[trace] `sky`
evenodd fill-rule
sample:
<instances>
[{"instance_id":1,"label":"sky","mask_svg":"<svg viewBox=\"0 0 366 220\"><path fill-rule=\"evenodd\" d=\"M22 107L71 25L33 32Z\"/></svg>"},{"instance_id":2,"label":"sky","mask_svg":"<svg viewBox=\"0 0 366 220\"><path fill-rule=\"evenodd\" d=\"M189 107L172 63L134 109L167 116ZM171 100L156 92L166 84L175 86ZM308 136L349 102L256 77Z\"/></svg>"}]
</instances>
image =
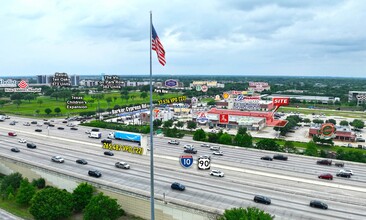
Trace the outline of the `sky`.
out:
<instances>
[{"instance_id":1,"label":"sky","mask_svg":"<svg viewBox=\"0 0 366 220\"><path fill-rule=\"evenodd\" d=\"M153 50L153 74L178 75L265 75L366 77L366 1L361 0L203 0L17 0L0 2L0 75L6 76L48 74L59 72L84 75L105 73L122 75L138 74L149 75L149 37L150 11L152 11L154 27L166 51L166 66L161 66L158 62L156 55Z\"/></svg>"}]
</instances>

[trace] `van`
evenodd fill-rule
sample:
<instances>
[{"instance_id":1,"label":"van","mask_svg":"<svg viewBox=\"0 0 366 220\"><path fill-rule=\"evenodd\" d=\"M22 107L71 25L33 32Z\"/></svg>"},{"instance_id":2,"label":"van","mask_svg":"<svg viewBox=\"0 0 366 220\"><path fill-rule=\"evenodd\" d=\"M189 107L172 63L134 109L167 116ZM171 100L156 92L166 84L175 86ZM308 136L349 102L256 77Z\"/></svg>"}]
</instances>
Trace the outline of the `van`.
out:
<instances>
[{"instance_id":1,"label":"van","mask_svg":"<svg viewBox=\"0 0 366 220\"><path fill-rule=\"evenodd\" d=\"M102 135L101 132L93 132L93 131L89 134L89 138L93 138L100 139Z\"/></svg>"},{"instance_id":2,"label":"van","mask_svg":"<svg viewBox=\"0 0 366 220\"><path fill-rule=\"evenodd\" d=\"M26 147L27 146L29 148L35 149L36 147L37 146L33 143L27 143Z\"/></svg>"}]
</instances>

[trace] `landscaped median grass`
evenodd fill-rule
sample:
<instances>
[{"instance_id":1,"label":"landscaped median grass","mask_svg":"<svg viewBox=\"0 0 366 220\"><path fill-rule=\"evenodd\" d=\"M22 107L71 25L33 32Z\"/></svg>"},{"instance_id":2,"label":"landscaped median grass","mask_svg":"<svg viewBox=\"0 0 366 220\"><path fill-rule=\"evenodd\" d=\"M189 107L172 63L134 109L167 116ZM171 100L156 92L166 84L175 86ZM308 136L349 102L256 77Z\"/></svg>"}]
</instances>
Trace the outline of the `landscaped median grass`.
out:
<instances>
[{"instance_id":1,"label":"landscaped median grass","mask_svg":"<svg viewBox=\"0 0 366 220\"><path fill-rule=\"evenodd\" d=\"M310 115L313 113L317 114L322 113L326 115L326 116L335 117L339 117L354 118L358 118L362 119L366 118L366 112L354 111L356 112L350 111L339 111L335 110L315 109L308 109L292 107L282 107L278 110L281 112L289 113L292 112L298 112L302 114L305 114Z\"/></svg>"},{"instance_id":2,"label":"landscaped median grass","mask_svg":"<svg viewBox=\"0 0 366 220\"><path fill-rule=\"evenodd\" d=\"M20 206L14 201L4 200L0 200L0 208L7 211L8 212L27 220L30 219L28 220L34 219L32 215L29 213L28 208L23 208L25 207Z\"/></svg>"}]
</instances>

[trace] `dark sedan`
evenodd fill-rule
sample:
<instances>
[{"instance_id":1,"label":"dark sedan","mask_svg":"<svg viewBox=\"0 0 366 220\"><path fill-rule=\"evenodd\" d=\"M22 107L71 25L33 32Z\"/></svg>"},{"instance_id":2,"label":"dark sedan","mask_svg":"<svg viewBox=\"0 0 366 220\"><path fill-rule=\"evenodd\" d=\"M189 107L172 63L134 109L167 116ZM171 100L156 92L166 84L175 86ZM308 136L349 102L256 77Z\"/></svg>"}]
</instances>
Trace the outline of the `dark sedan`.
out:
<instances>
[{"instance_id":1,"label":"dark sedan","mask_svg":"<svg viewBox=\"0 0 366 220\"><path fill-rule=\"evenodd\" d=\"M269 205L270 203L271 205L271 199L268 197L260 195L256 195L253 200L254 200L254 202L265 204Z\"/></svg>"},{"instance_id":2,"label":"dark sedan","mask_svg":"<svg viewBox=\"0 0 366 220\"><path fill-rule=\"evenodd\" d=\"M261 160L265 160L272 161L273 160L272 157L268 156L263 156L265 157L261 157Z\"/></svg>"},{"instance_id":3,"label":"dark sedan","mask_svg":"<svg viewBox=\"0 0 366 220\"><path fill-rule=\"evenodd\" d=\"M20 150L16 147L10 149L12 150L10 151L15 152L20 152Z\"/></svg>"},{"instance_id":4,"label":"dark sedan","mask_svg":"<svg viewBox=\"0 0 366 220\"><path fill-rule=\"evenodd\" d=\"M185 190L185 186L179 183L175 182L173 184L172 182L171 188L175 190L184 191Z\"/></svg>"},{"instance_id":5,"label":"dark sedan","mask_svg":"<svg viewBox=\"0 0 366 220\"><path fill-rule=\"evenodd\" d=\"M89 176L93 176L98 178L102 176L101 172L97 170L89 170L88 173Z\"/></svg>"},{"instance_id":6,"label":"dark sedan","mask_svg":"<svg viewBox=\"0 0 366 220\"><path fill-rule=\"evenodd\" d=\"M35 129L35 132L42 132L42 129Z\"/></svg>"},{"instance_id":7,"label":"dark sedan","mask_svg":"<svg viewBox=\"0 0 366 220\"><path fill-rule=\"evenodd\" d=\"M84 165L88 164L86 160L84 159L78 159L77 158L76 163Z\"/></svg>"},{"instance_id":8,"label":"dark sedan","mask_svg":"<svg viewBox=\"0 0 366 220\"><path fill-rule=\"evenodd\" d=\"M114 153L111 151L106 151L105 150L104 155L110 156L114 156Z\"/></svg>"},{"instance_id":9,"label":"dark sedan","mask_svg":"<svg viewBox=\"0 0 366 220\"><path fill-rule=\"evenodd\" d=\"M310 202L310 206L312 207L324 209L328 209L328 205L323 202L317 200L313 200Z\"/></svg>"}]
</instances>

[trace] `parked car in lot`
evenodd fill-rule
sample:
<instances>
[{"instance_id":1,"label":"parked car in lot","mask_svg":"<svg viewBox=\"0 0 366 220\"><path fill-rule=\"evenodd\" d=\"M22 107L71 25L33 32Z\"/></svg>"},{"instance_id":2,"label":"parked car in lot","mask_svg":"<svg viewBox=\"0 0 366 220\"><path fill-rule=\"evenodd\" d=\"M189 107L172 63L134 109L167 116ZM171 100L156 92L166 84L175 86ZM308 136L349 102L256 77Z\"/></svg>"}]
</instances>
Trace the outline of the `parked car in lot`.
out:
<instances>
[{"instance_id":1,"label":"parked car in lot","mask_svg":"<svg viewBox=\"0 0 366 220\"><path fill-rule=\"evenodd\" d=\"M10 149L12 150L10 151L15 152L20 152L20 150L16 147L14 147Z\"/></svg>"},{"instance_id":2,"label":"parked car in lot","mask_svg":"<svg viewBox=\"0 0 366 220\"><path fill-rule=\"evenodd\" d=\"M332 160L318 160L316 163L320 165L330 165L328 166L332 165Z\"/></svg>"},{"instance_id":3,"label":"parked car in lot","mask_svg":"<svg viewBox=\"0 0 366 220\"><path fill-rule=\"evenodd\" d=\"M259 159L263 160L267 160L272 161L273 160L272 157L268 156L264 156Z\"/></svg>"},{"instance_id":4,"label":"parked car in lot","mask_svg":"<svg viewBox=\"0 0 366 220\"><path fill-rule=\"evenodd\" d=\"M211 176L224 177L224 173L219 170L212 170L210 173Z\"/></svg>"},{"instance_id":5,"label":"parked car in lot","mask_svg":"<svg viewBox=\"0 0 366 220\"><path fill-rule=\"evenodd\" d=\"M184 152L187 153L197 154L197 150L193 149L185 149Z\"/></svg>"},{"instance_id":6,"label":"parked car in lot","mask_svg":"<svg viewBox=\"0 0 366 220\"><path fill-rule=\"evenodd\" d=\"M105 150L104 155L110 156L114 156L114 153L111 151L106 151Z\"/></svg>"},{"instance_id":7,"label":"parked car in lot","mask_svg":"<svg viewBox=\"0 0 366 220\"><path fill-rule=\"evenodd\" d=\"M351 178L351 174L350 173L342 172L337 172L336 176L341 177L347 178Z\"/></svg>"},{"instance_id":8,"label":"parked car in lot","mask_svg":"<svg viewBox=\"0 0 366 220\"><path fill-rule=\"evenodd\" d=\"M253 198L254 202L270 205L268 204L271 204L271 199L268 197L260 195L255 195L254 200Z\"/></svg>"},{"instance_id":9,"label":"parked car in lot","mask_svg":"<svg viewBox=\"0 0 366 220\"><path fill-rule=\"evenodd\" d=\"M220 149L220 147L218 146L212 146L211 145L210 150L217 151L221 150Z\"/></svg>"},{"instance_id":10,"label":"parked car in lot","mask_svg":"<svg viewBox=\"0 0 366 220\"><path fill-rule=\"evenodd\" d=\"M107 144L112 143L112 140L108 139L104 139L100 141L102 142L100 143L104 143L102 144L107 143L109 143Z\"/></svg>"},{"instance_id":11,"label":"parked car in lot","mask_svg":"<svg viewBox=\"0 0 366 220\"><path fill-rule=\"evenodd\" d=\"M321 174L317 177L320 179L324 179L333 180L333 175L329 173L325 173Z\"/></svg>"},{"instance_id":12,"label":"parked car in lot","mask_svg":"<svg viewBox=\"0 0 366 220\"><path fill-rule=\"evenodd\" d=\"M17 136L16 132L8 132L8 136Z\"/></svg>"},{"instance_id":13,"label":"parked car in lot","mask_svg":"<svg viewBox=\"0 0 366 220\"><path fill-rule=\"evenodd\" d=\"M33 143L28 143L26 144L27 148L30 148L35 149L36 147L37 146Z\"/></svg>"},{"instance_id":14,"label":"parked car in lot","mask_svg":"<svg viewBox=\"0 0 366 220\"><path fill-rule=\"evenodd\" d=\"M27 142L26 139L19 139L18 142L21 143L26 143Z\"/></svg>"},{"instance_id":15,"label":"parked car in lot","mask_svg":"<svg viewBox=\"0 0 366 220\"><path fill-rule=\"evenodd\" d=\"M170 140L169 139L168 144L177 145L181 144L178 142L180 141L174 140Z\"/></svg>"},{"instance_id":16,"label":"parked car in lot","mask_svg":"<svg viewBox=\"0 0 366 220\"><path fill-rule=\"evenodd\" d=\"M88 173L89 176L97 177L98 178L102 176L101 172L97 170L89 170Z\"/></svg>"},{"instance_id":17,"label":"parked car in lot","mask_svg":"<svg viewBox=\"0 0 366 220\"><path fill-rule=\"evenodd\" d=\"M201 147L208 147L209 149L210 145L208 144L201 144Z\"/></svg>"},{"instance_id":18,"label":"parked car in lot","mask_svg":"<svg viewBox=\"0 0 366 220\"><path fill-rule=\"evenodd\" d=\"M76 163L84 165L88 164L88 162L84 159L78 159L77 158Z\"/></svg>"},{"instance_id":19,"label":"parked car in lot","mask_svg":"<svg viewBox=\"0 0 366 220\"><path fill-rule=\"evenodd\" d=\"M184 191L185 190L185 186L184 185L177 182L175 182L171 184L171 188L175 190Z\"/></svg>"},{"instance_id":20,"label":"parked car in lot","mask_svg":"<svg viewBox=\"0 0 366 220\"><path fill-rule=\"evenodd\" d=\"M273 159L282 160L288 160L288 157L284 155L280 154L277 154L273 156Z\"/></svg>"},{"instance_id":21,"label":"parked car in lot","mask_svg":"<svg viewBox=\"0 0 366 220\"><path fill-rule=\"evenodd\" d=\"M328 209L328 205L325 203L317 200L313 200L311 201L310 202L310 206L312 207L324 209Z\"/></svg>"},{"instance_id":22,"label":"parked car in lot","mask_svg":"<svg viewBox=\"0 0 366 220\"><path fill-rule=\"evenodd\" d=\"M51 159L53 162L64 163L64 159L60 156L53 156Z\"/></svg>"},{"instance_id":23,"label":"parked car in lot","mask_svg":"<svg viewBox=\"0 0 366 220\"><path fill-rule=\"evenodd\" d=\"M223 152L221 151L215 151L214 150L213 155L223 156Z\"/></svg>"},{"instance_id":24,"label":"parked car in lot","mask_svg":"<svg viewBox=\"0 0 366 220\"><path fill-rule=\"evenodd\" d=\"M121 162L116 162L115 165L115 167L125 169L130 169L130 165L128 163L120 161Z\"/></svg>"}]
</instances>

